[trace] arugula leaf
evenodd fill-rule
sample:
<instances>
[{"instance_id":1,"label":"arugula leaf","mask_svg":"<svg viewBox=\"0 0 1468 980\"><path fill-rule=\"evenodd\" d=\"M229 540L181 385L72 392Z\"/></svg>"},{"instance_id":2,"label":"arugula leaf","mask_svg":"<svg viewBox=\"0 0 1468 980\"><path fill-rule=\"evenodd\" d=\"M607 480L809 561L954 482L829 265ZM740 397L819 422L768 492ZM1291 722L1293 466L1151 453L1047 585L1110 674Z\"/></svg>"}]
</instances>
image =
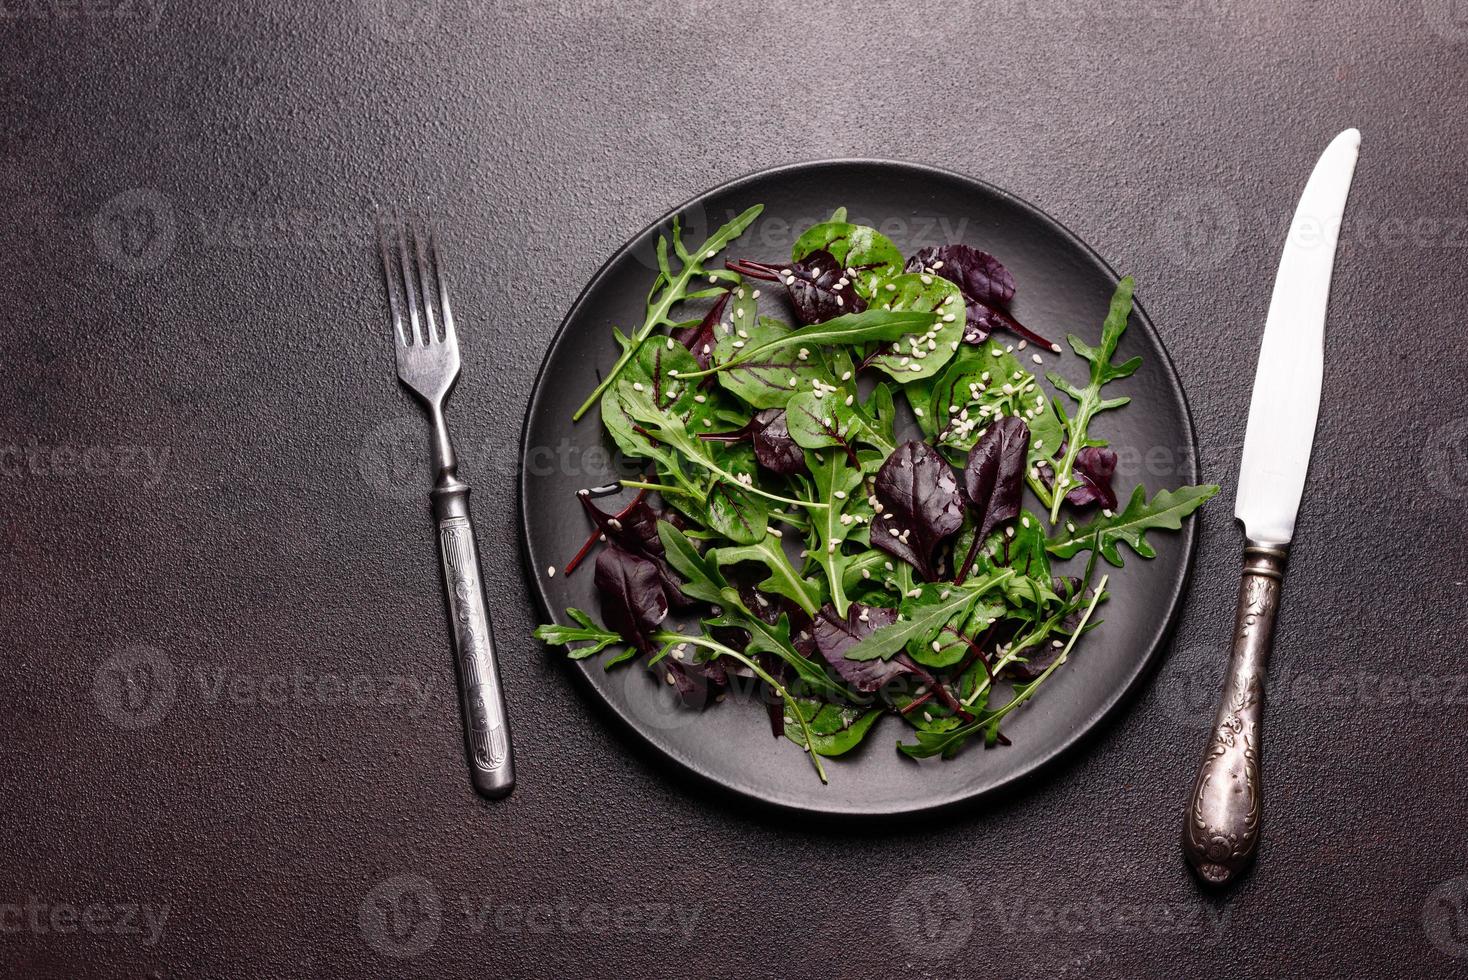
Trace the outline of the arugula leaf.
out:
<instances>
[{"instance_id":1,"label":"arugula leaf","mask_svg":"<svg viewBox=\"0 0 1468 980\"><path fill-rule=\"evenodd\" d=\"M1145 531L1156 529L1179 530L1182 519L1196 510L1219 491L1219 485L1200 485L1160 491L1148 502L1143 486L1137 486L1124 510L1109 517L1102 515L1085 525L1049 540L1047 550L1059 558L1069 558L1082 551L1094 549L1111 565L1120 567L1124 564L1117 545L1123 542L1144 559L1155 557L1156 551L1144 538Z\"/></svg>"},{"instance_id":2,"label":"arugula leaf","mask_svg":"<svg viewBox=\"0 0 1468 980\"><path fill-rule=\"evenodd\" d=\"M763 210L763 205L755 205L719 229L692 253L687 252L681 242L679 218L675 217L671 226L675 251L684 264L676 275L671 271L667 254L667 238L660 236L658 250L660 272L649 294L648 307L643 324L635 333L612 368L573 415L573 421L578 421L618 379L622 371L638 352L649 336L660 326L678 326L668 317L673 306L689 296L688 287L691 281L702 275L737 283L739 276L720 270L706 271L702 263L711 258L741 234Z\"/></svg>"},{"instance_id":3,"label":"arugula leaf","mask_svg":"<svg viewBox=\"0 0 1468 980\"><path fill-rule=\"evenodd\" d=\"M727 449L716 450L718 443L705 442L689 433L682 418L660 406L653 391L636 383L618 387L618 400L628 417L643 426L648 435L681 454L683 459L753 494L775 502L795 506L818 508L826 505L791 498L772 493L755 485L753 475L747 470L738 473L732 472L721 462L717 452L729 453ZM681 471L675 458L669 462L675 472ZM678 383L688 386L680 376ZM676 347L686 356L688 352Z\"/></svg>"},{"instance_id":4,"label":"arugula leaf","mask_svg":"<svg viewBox=\"0 0 1468 980\"><path fill-rule=\"evenodd\" d=\"M740 601L737 593L728 583L719 569L717 562L700 554L685 534L667 521L658 523L658 532L668 561L683 579L683 591L692 597L716 604Z\"/></svg>"},{"instance_id":5,"label":"arugula leaf","mask_svg":"<svg viewBox=\"0 0 1468 980\"><path fill-rule=\"evenodd\" d=\"M852 466L842 454L828 452L823 460L820 454L807 453L807 465L811 472L816 495L828 507L812 514L812 526L816 536L814 558L825 574L829 587L832 604L840 616L846 615L848 601L843 586L844 572L849 559L841 549L857 521L847 508L854 504L863 476L859 467Z\"/></svg>"},{"instance_id":6,"label":"arugula leaf","mask_svg":"<svg viewBox=\"0 0 1468 980\"><path fill-rule=\"evenodd\" d=\"M878 629L845 652L846 659L869 660L890 657L915 639L921 642L929 642L943 625L980 598L985 588L953 587L947 599L941 598L913 610L911 615Z\"/></svg>"},{"instance_id":7,"label":"arugula leaf","mask_svg":"<svg viewBox=\"0 0 1468 980\"><path fill-rule=\"evenodd\" d=\"M1091 364L1089 381L1085 389L1077 387L1055 372L1046 373L1053 386L1078 402L1076 410L1065 422L1066 449L1057 466L1050 520L1052 524L1057 522L1062 504L1074 481L1073 470L1076 457L1085 447L1105 445L1088 439L1088 427L1092 417L1101 411L1121 407L1131 400L1127 397L1101 399L1101 389L1104 384L1133 375L1141 364L1141 357L1134 357L1117 366L1110 363L1126 326L1132 309L1133 279L1128 276L1121 279L1112 298L1098 346L1094 349L1072 334L1067 339L1072 349Z\"/></svg>"},{"instance_id":8,"label":"arugula leaf","mask_svg":"<svg viewBox=\"0 0 1468 980\"><path fill-rule=\"evenodd\" d=\"M767 536L756 543L739 547L722 547L709 552L709 556L720 566L749 561L757 562L769 569L770 575L756 586L763 591L784 596L794 602L809 615L814 615L820 605L821 595L812 593L811 586L818 583L807 583L791 564L777 538Z\"/></svg>"},{"instance_id":9,"label":"arugula leaf","mask_svg":"<svg viewBox=\"0 0 1468 980\"><path fill-rule=\"evenodd\" d=\"M689 595L725 607L720 616L705 621L707 626L729 626L747 631L751 636L745 651L752 653L771 653L790 665L812 690L837 699L847 698L847 692L832 680L819 666L800 654L791 643L788 618L782 615L776 625L769 624L748 609L735 589L730 586L720 571L716 556L701 556L686 535L666 522L659 522L659 534L669 561L685 580L683 591Z\"/></svg>"},{"instance_id":10,"label":"arugula leaf","mask_svg":"<svg viewBox=\"0 0 1468 980\"><path fill-rule=\"evenodd\" d=\"M761 326L768 325L761 336L739 337L725 347L721 338L718 362L706 371L689 375L696 377L761 362L775 352L800 345L810 350L822 345L852 345L878 341L896 341L924 336L940 321L940 317L929 310L901 310L869 309L791 330L776 321L760 318ZM733 346L738 340L747 341L738 347Z\"/></svg>"},{"instance_id":11,"label":"arugula leaf","mask_svg":"<svg viewBox=\"0 0 1468 980\"><path fill-rule=\"evenodd\" d=\"M614 644L620 644L624 642L618 634L597 625L586 612L572 606L565 611L580 627L546 624L538 626L532 634L546 644L566 646L570 659L577 660L587 658ZM591 642L591 646L572 649L570 643Z\"/></svg>"}]
</instances>

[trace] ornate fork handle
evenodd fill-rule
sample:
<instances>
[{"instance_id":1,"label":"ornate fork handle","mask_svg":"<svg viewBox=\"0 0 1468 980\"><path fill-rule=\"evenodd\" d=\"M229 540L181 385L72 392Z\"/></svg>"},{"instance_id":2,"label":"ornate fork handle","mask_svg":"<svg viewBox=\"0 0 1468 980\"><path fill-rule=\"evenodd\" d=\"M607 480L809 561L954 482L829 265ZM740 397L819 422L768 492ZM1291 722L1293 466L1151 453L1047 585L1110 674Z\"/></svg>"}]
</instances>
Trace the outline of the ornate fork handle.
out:
<instances>
[{"instance_id":1,"label":"ornate fork handle","mask_svg":"<svg viewBox=\"0 0 1468 980\"><path fill-rule=\"evenodd\" d=\"M499 798L508 795L514 787L514 771L505 701L498 669L473 526L468 511L469 486L450 476L431 492L437 526L447 602L454 642L467 751L473 785L484 797Z\"/></svg>"},{"instance_id":2,"label":"ornate fork handle","mask_svg":"<svg viewBox=\"0 0 1468 980\"><path fill-rule=\"evenodd\" d=\"M1287 552L1284 548L1266 547L1250 542L1245 548L1233 645L1222 697L1188 805L1183 835L1183 850L1188 861L1206 882L1223 885L1233 880L1252 860L1259 840L1262 799L1261 766L1263 693Z\"/></svg>"}]
</instances>

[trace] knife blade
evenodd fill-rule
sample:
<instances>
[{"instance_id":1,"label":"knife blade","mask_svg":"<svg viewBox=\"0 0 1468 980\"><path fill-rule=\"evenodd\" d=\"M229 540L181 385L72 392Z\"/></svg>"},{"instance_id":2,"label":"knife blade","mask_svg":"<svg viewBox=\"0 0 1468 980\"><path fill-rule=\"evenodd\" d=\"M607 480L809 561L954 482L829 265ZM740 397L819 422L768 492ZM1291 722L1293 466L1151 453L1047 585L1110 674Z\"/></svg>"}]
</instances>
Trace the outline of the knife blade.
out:
<instances>
[{"instance_id":1,"label":"knife blade","mask_svg":"<svg viewBox=\"0 0 1468 980\"><path fill-rule=\"evenodd\" d=\"M1359 151L1360 132L1350 128L1336 136L1319 159L1302 195L1282 254L1265 325L1248 418L1234 511L1250 540L1276 546L1290 544L1303 491L1316 425L1322 380L1324 324L1340 226Z\"/></svg>"},{"instance_id":2,"label":"knife blade","mask_svg":"<svg viewBox=\"0 0 1468 980\"><path fill-rule=\"evenodd\" d=\"M1320 157L1302 195L1282 254L1264 330L1243 449L1235 510L1246 536L1232 647L1223 691L1185 815L1182 844L1185 857L1204 882L1223 885L1236 879L1253 859L1259 841L1262 807L1262 697L1287 556L1305 483L1320 403L1325 319L1340 227L1359 152L1360 133L1352 128L1338 134Z\"/></svg>"}]
</instances>

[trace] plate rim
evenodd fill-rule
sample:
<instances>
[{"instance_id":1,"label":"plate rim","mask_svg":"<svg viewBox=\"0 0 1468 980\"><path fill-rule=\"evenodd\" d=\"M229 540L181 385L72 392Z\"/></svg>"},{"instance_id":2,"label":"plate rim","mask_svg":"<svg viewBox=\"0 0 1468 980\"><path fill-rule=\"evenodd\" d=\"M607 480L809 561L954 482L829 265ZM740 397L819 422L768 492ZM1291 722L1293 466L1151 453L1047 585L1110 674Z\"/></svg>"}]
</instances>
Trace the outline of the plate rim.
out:
<instances>
[{"instance_id":1,"label":"plate rim","mask_svg":"<svg viewBox=\"0 0 1468 980\"><path fill-rule=\"evenodd\" d=\"M594 695L600 709L615 717L641 744L637 747L673 762L685 773L734 797L778 811L852 820L872 820L949 811L963 804L996 798L1031 784L1037 776L1077 750L1135 699L1142 684L1152 673L1177 626L1194 570L1200 513L1187 518L1181 535L1182 569L1168 597L1167 612L1152 633L1145 652L1113 697L1075 726L1074 732L1045 754L1035 758L995 784L976 790L960 790L911 806L849 808L774 799L720 776L656 743L630 716L592 684L590 661L563 661L577 668L571 673ZM872 157L837 157L802 160L757 169L710 187L671 208L627 238L599 267L576 296L548 341L529 394L520 434L516 496L523 570L538 609L547 621L559 623L566 617L551 606L536 569L525 508L529 492L526 453L530 427L544 393L546 373L588 297L617 264L649 234L705 200L752 183L787 173L829 167L880 167L965 183L1006 201L1039 219L1099 266L1115 285L1121 279L1109 262L1064 224L1030 201L982 179L958 171L923 163ZM1164 363L1167 385L1182 406L1182 419L1192 452L1186 475L1188 484L1201 481L1197 434L1191 406L1170 350L1142 302L1134 297L1134 312L1156 342Z\"/></svg>"}]
</instances>

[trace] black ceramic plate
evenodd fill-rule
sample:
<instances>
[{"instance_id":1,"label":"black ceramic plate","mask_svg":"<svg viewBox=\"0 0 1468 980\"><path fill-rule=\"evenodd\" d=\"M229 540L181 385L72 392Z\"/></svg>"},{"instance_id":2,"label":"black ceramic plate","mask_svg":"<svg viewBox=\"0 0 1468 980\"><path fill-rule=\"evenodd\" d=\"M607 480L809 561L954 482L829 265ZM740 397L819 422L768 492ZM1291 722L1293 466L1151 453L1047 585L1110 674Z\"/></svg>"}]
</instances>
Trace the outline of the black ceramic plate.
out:
<instances>
[{"instance_id":1,"label":"black ceramic plate","mask_svg":"<svg viewBox=\"0 0 1468 980\"><path fill-rule=\"evenodd\" d=\"M635 463L619 463L594 411L573 425L570 416L615 358L612 327L630 330L642 322L645 299L656 270L654 242L679 214L688 246L756 202L766 205L762 215L735 244L730 254L776 262L786 259L799 232L844 205L853 221L874 225L908 254L921 245L963 241L996 254L1018 282L1012 310L1021 322L1055 341L1072 332L1094 343L1118 277L1090 248L1037 208L978 180L926 167L881 161L833 161L786 166L746 177L705 193L641 232L609 260L580 295L549 347L531 398L523 436L521 492L524 543L534 590L549 618L565 623L568 605L599 613L589 562L569 578L559 571L585 540L590 527L575 498L575 490L633 474ZM885 718L852 755L826 762L831 783L821 786L801 749L785 739L773 739L761 704L731 700L699 713L676 705L667 686L635 664L604 672L598 658L566 664L567 672L581 672L599 698L662 757L737 793L786 808L830 814L894 814L950 806L1011 786L1082 740L1132 691L1158 653L1181 601L1196 535L1191 520L1180 534L1157 534L1160 555L1151 562L1134 557L1113 574L1103 622L1029 704L1005 721L1012 745L988 750L971 743L954 760L911 761L893 747L911 731L896 718ZM1101 416L1094 426L1120 453L1116 488L1124 500L1138 481L1152 490L1197 482L1195 442L1184 393L1156 330L1138 306L1117 359L1141 354L1145 364L1135 376L1114 385L1133 399L1130 407ZM1047 366L1081 380L1085 363L1070 353L1045 356Z\"/></svg>"}]
</instances>

